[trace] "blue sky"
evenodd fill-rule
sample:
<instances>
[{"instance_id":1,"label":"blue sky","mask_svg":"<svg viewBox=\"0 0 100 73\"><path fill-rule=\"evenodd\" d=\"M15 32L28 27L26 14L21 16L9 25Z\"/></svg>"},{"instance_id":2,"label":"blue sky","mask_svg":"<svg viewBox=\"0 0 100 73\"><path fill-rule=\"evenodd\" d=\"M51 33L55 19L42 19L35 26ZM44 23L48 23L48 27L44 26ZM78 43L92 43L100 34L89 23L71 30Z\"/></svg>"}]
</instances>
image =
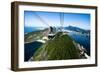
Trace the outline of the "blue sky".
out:
<instances>
[{"instance_id":1,"label":"blue sky","mask_svg":"<svg viewBox=\"0 0 100 73\"><path fill-rule=\"evenodd\" d=\"M54 27L58 26L61 26L60 21L60 13L58 12L40 12L28 11L24 11L24 23L25 27L43 27L56 26ZM63 27L70 26L74 26L79 27L85 29L90 29L90 14L86 14L72 13L64 13L64 22ZM39 15L41 19L42 17L42 20L39 19ZM44 20L45 22L46 23L43 22Z\"/></svg>"}]
</instances>

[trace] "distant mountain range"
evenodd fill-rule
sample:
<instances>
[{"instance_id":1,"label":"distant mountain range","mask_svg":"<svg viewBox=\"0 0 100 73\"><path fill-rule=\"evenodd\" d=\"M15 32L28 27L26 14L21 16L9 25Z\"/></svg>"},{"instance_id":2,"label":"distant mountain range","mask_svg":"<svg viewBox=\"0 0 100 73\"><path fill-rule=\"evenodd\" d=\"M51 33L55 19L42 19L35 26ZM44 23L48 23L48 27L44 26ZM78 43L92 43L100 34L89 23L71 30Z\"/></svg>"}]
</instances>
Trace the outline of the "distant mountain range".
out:
<instances>
[{"instance_id":1,"label":"distant mountain range","mask_svg":"<svg viewBox=\"0 0 100 73\"><path fill-rule=\"evenodd\" d=\"M89 34L90 32L90 30L83 29L78 27L72 26L67 26L69 27L64 27L64 29L65 29L78 32L85 34L83 33Z\"/></svg>"}]
</instances>

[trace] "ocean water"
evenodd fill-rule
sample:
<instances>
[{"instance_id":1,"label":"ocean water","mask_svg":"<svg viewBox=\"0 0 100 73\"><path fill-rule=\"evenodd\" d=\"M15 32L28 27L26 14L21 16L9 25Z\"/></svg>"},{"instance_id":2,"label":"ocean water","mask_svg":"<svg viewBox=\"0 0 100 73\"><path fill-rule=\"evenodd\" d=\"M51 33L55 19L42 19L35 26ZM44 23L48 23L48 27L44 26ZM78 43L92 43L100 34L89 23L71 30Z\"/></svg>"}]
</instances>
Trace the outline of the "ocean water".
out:
<instances>
[{"instance_id":1,"label":"ocean water","mask_svg":"<svg viewBox=\"0 0 100 73\"><path fill-rule=\"evenodd\" d=\"M74 41L78 43L82 46L87 50L87 53L90 57L90 36L86 36L84 33L84 35L82 34L78 34L73 32L69 32L69 34L68 34ZM25 50L24 55L24 61L28 61L33 55L36 51L42 44L43 43L37 42L30 42L32 43L28 43L24 44L24 52ZM39 30L42 30L43 28L42 29L38 28L33 28L29 27L31 28L27 28L23 29L26 30L23 32L27 33Z\"/></svg>"},{"instance_id":2,"label":"ocean water","mask_svg":"<svg viewBox=\"0 0 100 73\"><path fill-rule=\"evenodd\" d=\"M24 27L24 33L28 33L33 31L35 30L31 27Z\"/></svg>"},{"instance_id":3,"label":"ocean water","mask_svg":"<svg viewBox=\"0 0 100 73\"><path fill-rule=\"evenodd\" d=\"M70 32L69 35L74 41L78 43L82 46L87 50L87 53L90 57L90 36L88 36L84 34L79 34L72 32Z\"/></svg>"},{"instance_id":4,"label":"ocean water","mask_svg":"<svg viewBox=\"0 0 100 73\"><path fill-rule=\"evenodd\" d=\"M34 55L35 51L43 44L40 42L35 42L37 41L29 43L24 44L24 61L27 61Z\"/></svg>"},{"instance_id":5,"label":"ocean water","mask_svg":"<svg viewBox=\"0 0 100 73\"><path fill-rule=\"evenodd\" d=\"M24 27L24 33L28 33L37 31L45 29L47 27Z\"/></svg>"}]
</instances>

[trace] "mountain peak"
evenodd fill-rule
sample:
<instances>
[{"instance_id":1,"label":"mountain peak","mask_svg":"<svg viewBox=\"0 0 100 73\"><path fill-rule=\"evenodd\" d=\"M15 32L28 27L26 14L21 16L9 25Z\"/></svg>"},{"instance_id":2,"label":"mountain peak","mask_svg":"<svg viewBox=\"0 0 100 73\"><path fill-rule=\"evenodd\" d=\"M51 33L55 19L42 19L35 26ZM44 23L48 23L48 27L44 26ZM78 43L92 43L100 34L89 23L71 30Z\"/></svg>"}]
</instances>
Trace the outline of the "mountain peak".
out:
<instances>
[{"instance_id":1,"label":"mountain peak","mask_svg":"<svg viewBox=\"0 0 100 73\"><path fill-rule=\"evenodd\" d=\"M76 48L74 44L72 39L66 34L65 34L62 32L58 32L53 39L52 39L47 42L37 50L35 54L33 56L33 60L37 61L44 60L58 60L73 59L79 59L80 57L78 49Z\"/></svg>"}]
</instances>

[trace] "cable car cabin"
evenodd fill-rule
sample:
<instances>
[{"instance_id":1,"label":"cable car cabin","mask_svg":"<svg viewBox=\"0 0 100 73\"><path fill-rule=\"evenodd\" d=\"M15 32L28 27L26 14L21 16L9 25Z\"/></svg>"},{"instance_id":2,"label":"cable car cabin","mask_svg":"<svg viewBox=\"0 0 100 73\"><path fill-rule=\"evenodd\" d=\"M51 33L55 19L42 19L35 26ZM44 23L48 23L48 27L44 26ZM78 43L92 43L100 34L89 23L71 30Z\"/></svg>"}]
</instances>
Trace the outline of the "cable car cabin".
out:
<instances>
[{"instance_id":1,"label":"cable car cabin","mask_svg":"<svg viewBox=\"0 0 100 73\"><path fill-rule=\"evenodd\" d=\"M50 25L50 31L48 35L49 40L50 39L54 38L56 32L56 28L55 27L51 27Z\"/></svg>"}]
</instances>

